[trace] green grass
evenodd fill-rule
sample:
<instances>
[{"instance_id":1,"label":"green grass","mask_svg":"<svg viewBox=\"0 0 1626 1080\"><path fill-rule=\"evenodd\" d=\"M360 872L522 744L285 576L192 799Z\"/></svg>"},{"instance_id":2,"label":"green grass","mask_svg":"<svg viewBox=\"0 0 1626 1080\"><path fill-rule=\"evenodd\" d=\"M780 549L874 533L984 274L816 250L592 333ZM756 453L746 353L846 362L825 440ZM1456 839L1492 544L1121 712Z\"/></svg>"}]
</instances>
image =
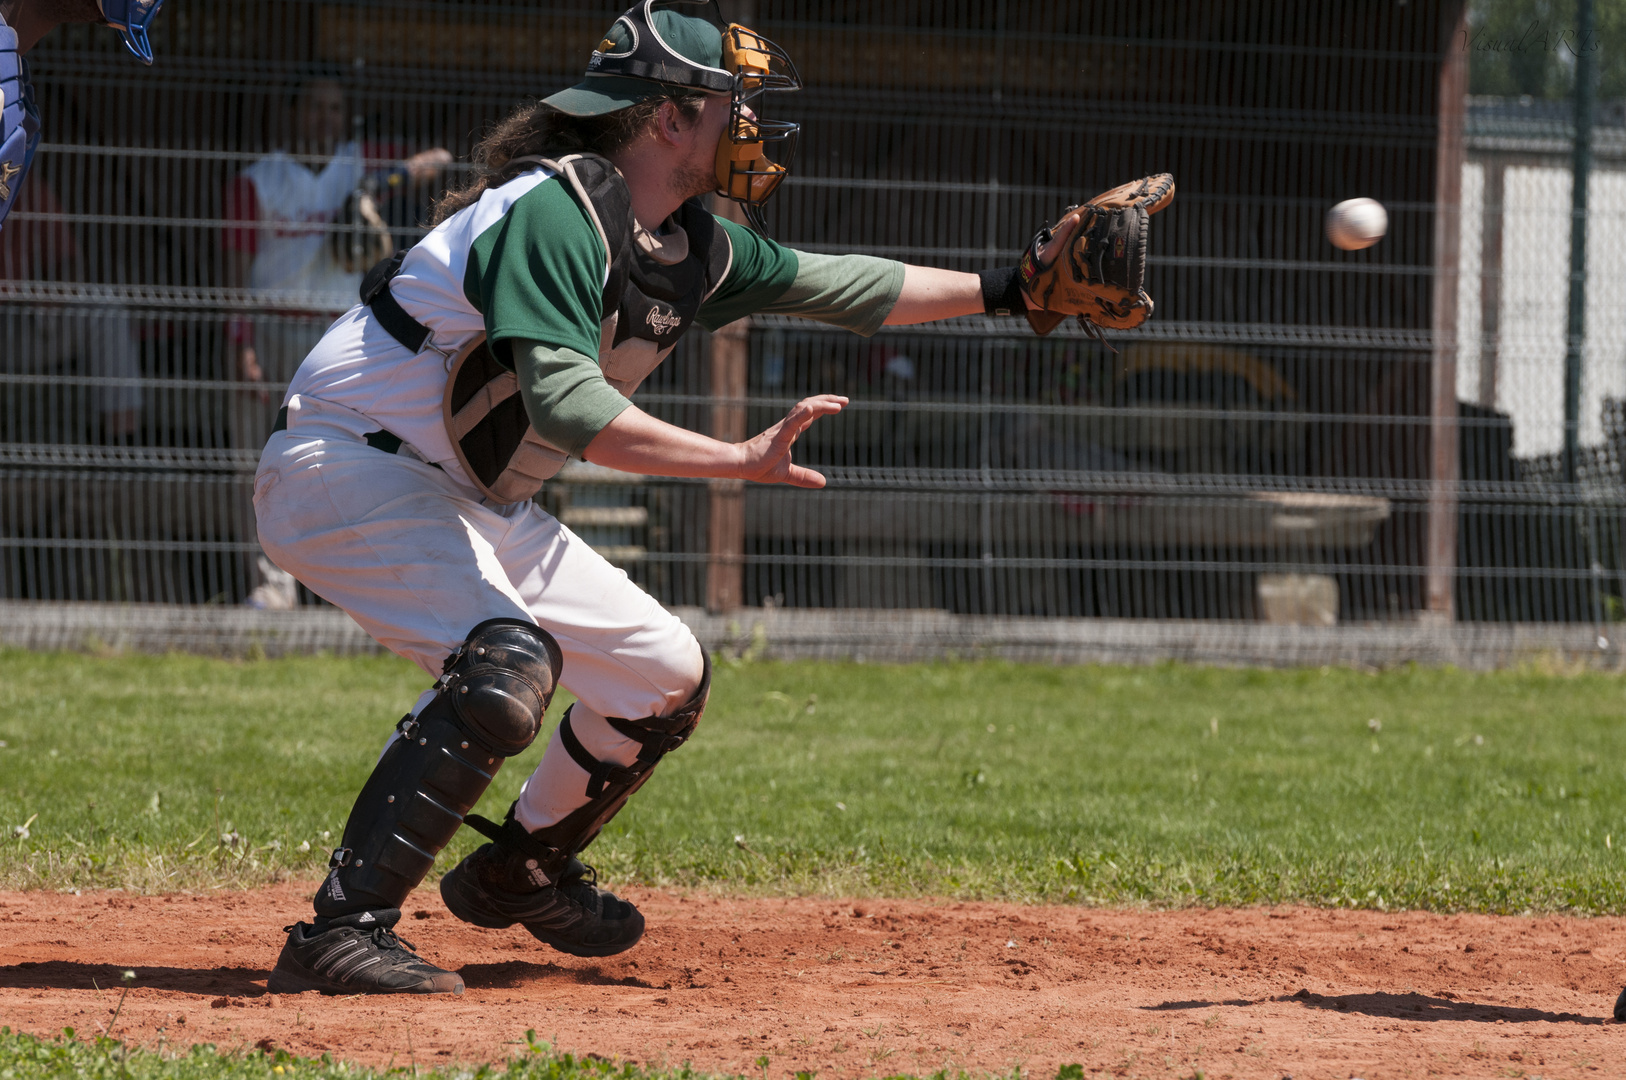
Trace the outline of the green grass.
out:
<instances>
[{"instance_id":1,"label":"green grass","mask_svg":"<svg viewBox=\"0 0 1626 1080\"><path fill-rule=\"evenodd\" d=\"M1626 679L1531 670L1480 675L1439 669L1240 671L1185 667L1069 668L991 664L888 665L755 663L719 667L711 707L694 742L675 753L590 852L606 879L750 893L927 894L1040 901L1169 905L1279 903L1448 910L1626 912ZM396 659L305 658L239 663L179 657L7 654L0 659L0 887L168 889L315 877L391 724L426 684L425 676ZM503 771L480 809L499 817L540 752L540 744ZM466 829L442 860L444 867L479 840ZM33 816L26 839L9 835Z\"/></svg>"},{"instance_id":2,"label":"green grass","mask_svg":"<svg viewBox=\"0 0 1626 1080\"><path fill-rule=\"evenodd\" d=\"M391 1075L409 1075L427 1080L725 1080L720 1074L701 1073L686 1066L671 1068L645 1068L626 1063L559 1053L527 1031L527 1047L507 1061L495 1064L424 1067L411 1060L378 1070L330 1059L299 1058L280 1050L270 1052L222 1050L210 1044L178 1048L131 1048L120 1040L104 1037L86 1042L76 1041L73 1029L65 1029L58 1039L42 1039L0 1027L0 1080L256 1080L362 1080ZM930 1080L950 1080L949 1074L938 1072ZM812 1074L796 1074L810 1080Z\"/></svg>"}]
</instances>

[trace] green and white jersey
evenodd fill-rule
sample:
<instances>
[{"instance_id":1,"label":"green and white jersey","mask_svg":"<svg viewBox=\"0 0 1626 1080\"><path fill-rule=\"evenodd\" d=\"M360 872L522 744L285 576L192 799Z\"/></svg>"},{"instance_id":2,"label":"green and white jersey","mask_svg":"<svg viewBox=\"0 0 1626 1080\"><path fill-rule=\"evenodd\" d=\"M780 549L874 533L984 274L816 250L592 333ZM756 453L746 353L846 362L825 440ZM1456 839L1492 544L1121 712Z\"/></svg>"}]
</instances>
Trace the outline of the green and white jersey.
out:
<instances>
[{"instance_id":1,"label":"green and white jersey","mask_svg":"<svg viewBox=\"0 0 1626 1080\"><path fill-rule=\"evenodd\" d=\"M577 454L628 402L599 368L607 253L592 219L570 186L540 166L490 191L434 229L407 254L390 290L403 308L431 331L433 346L453 353L484 331L491 343L512 342L532 426L551 444ZM286 399L295 416L304 397L340 406L399 436L423 457L462 478L441 414L448 372L441 354L427 348L415 356L389 336L365 308L355 308L335 324L297 372ZM700 308L697 321L711 329L757 312L802 315L870 335L880 328L902 288L903 264L864 256L828 256L794 251L727 220L718 219L731 248L725 273Z\"/></svg>"}]
</instances>

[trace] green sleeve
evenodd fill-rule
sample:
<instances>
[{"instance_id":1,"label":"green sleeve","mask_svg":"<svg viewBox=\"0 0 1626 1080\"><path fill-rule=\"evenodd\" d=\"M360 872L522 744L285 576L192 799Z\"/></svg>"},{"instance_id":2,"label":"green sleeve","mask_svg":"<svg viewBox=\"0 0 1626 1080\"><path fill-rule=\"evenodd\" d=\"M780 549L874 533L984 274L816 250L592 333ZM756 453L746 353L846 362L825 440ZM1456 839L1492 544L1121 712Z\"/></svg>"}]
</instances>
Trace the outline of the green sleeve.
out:
<instances>
[{"instance_id":1,"label":"green sleeve","mask_svg":"<svg viewBox=\"0 0 1626 1080\"><path fill-rule=\"evenodd\" d=\"M597 229L566 185L551 177L520 197L500 219L479 235L470 249L463 290L472 305L482 313L490 342L519 338L595 357L599 349L602 294L608 259Z\"/></svg>"},{"instance_id":2,"label":"green sleeve","mask_svg":"<svg viewBox=\"0 0 1626 1080\"><path fill-rule=\"evenodd\" d=\"M794 282L797 272L797 253L776 243L747 227L719 217L718 224L726 231L732 247L732 256L724 279L702 305L697 317L698 323L712 330L760 311L781 297Z\"/></svg>"},{"instance_id":3,"label":"green sleeve","mask_svg":"<svg viewBox=\"0 0 1626 1080\"><path fill-rule=\"evenodd\" d=\"M595 436L632 403L604 380L597 360L571 349L562 349L520 338L510 345L521 396L532 427L544 441L579 458Z\"/></svg>"},{"instance_id":4,"label":"green sleeve","mask_svg":"<svg viewBox=\"0 0 1626 1080\"><path fill-rule=\"evenodd\" d=\"M835 256L801 252L782 246L742 225L718 217L732 244L732 258L725 279L702 306L697 320L710 330L755 313L794 315L833 324L868 337L878 331L895 304L903 286L904 263L858 255Z\"/></svg>"},{"instance_id":5,"label":"green sleeve","mask_svg":"<svg viewBox=\"0 0 1626 1080\"><path fill-rule=\"evenodd\" d=\"M897 261L862 255L835 255L795 252L799 265L794 281L778 299L761 309L764 313L792 315L832 324L867 337L879 331L896 303L903 285L905 265Z\"/></svg>"}]
</instances>

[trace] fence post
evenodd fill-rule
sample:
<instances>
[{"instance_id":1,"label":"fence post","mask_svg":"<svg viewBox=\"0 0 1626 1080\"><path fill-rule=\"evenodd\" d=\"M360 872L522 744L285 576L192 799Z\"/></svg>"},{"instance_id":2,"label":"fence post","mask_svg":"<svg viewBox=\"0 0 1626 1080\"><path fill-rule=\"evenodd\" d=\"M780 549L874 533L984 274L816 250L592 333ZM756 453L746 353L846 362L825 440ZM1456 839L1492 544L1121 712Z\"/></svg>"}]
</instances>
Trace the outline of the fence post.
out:
<instances>
[{"instance_id":1,"label":"fence post","mask_svg":"<svg viewBox=\"0 0 1626 1080\"><path fill-rule=\"evenodd\" d=\"M1480 363L1477 396L1479 404L1492 410L1497 407L1500 353L1506 177L1509 159L1500 153L1482 156L1484 179L1481 221L1481 271L1480 294L1481 323Z\"/></svg>"},{"instance_id":2,"label":"fence post","mask_svg":"<svg viewBox=\"0 0 1626 1080\"><path fill-rule=\"evenodd\" d=\"M1456 386L1458 290L1462 177L1465 159L1464 130L1468 59L1467 38L1467 4L1462 4L1454 27L1446 34L1439 81L1434 230L1434 264L1430 425L1430 477L1427 507L1425 605L1429 619L1448 622L1454 619L1454 585L1458 539L1458 481L1460 473Z\"/></svg>"},{"instance_id":3,"label":"fence post","mask_svg":"<svg viewBox=\"0 0 1626 1080\"><path fill-rule=\"evenodd\" d=\"M1565 368L1563 478L1566 483L1576 484L1585 314L1587 190L1591 164L1595 58L1591 39L1594 33L1594 10L1592 0L1577 0L1577 27L1578 49L1575 79L1571 230L1567 347Z\"/></svg>"},{"instance_id":4,"label":"fence post","mask_svg":"<svg viewBox=\"0 0 1626 1080\"><path fill-rule=\"evenodd\" d=\"M705 601L707 611L720 614L743 605L744 511L744 481L735 480L712 480L708 486L708 552ZM711 432L714 438L728 442L742 442L746 437L746 407L749 355L748 320L740 320L721 327L709 337L712 408ZM735 0L730 6L730 15L742 25L755 26L755 0ZM738 223L745 224L744 212L736 202L717 196L713 198L713 211Z\"/></svg>"},{"instance_id":5,"label":"fence post","mask_svg":"<svg viewBox=\"0 0 1626 1080\"><path fill-rule=\"evenodd\" d=\"M744 514L744 481L718 478L709 482L708 549L705 608L714 614L739 608L743 601ZM711 432L714 438L728 442L742 442L746 435L746 398L749 350L747 320L739 320L718 329L710 338L710 363L712 407Z\"/></svg>"}]
</instances>

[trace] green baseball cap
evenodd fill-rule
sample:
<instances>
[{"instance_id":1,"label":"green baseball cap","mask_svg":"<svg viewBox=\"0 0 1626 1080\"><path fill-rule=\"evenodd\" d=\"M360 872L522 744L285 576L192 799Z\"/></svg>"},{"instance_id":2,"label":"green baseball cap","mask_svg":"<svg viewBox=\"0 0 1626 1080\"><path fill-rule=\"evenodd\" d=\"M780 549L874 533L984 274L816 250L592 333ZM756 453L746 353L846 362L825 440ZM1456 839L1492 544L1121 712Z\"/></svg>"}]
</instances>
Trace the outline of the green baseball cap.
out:
<instances>
[{"instance_id":1,"label":"green baseball cap","mask_svg":"<svg viewBox=\"0 0 1626 1080\"><path fill-rule=\"evenodd\" d=\"M696 89L724 93L733 89L734 75L722 68L723 43L721 30L708 20L668 9L652 10L657 0L645 0L619 17L593 52L583 79L578 84L543 99L545 103L571 116L596 116L614 112L650 98L667 96L675 89Z\"/></svg>"}]
</instances>

